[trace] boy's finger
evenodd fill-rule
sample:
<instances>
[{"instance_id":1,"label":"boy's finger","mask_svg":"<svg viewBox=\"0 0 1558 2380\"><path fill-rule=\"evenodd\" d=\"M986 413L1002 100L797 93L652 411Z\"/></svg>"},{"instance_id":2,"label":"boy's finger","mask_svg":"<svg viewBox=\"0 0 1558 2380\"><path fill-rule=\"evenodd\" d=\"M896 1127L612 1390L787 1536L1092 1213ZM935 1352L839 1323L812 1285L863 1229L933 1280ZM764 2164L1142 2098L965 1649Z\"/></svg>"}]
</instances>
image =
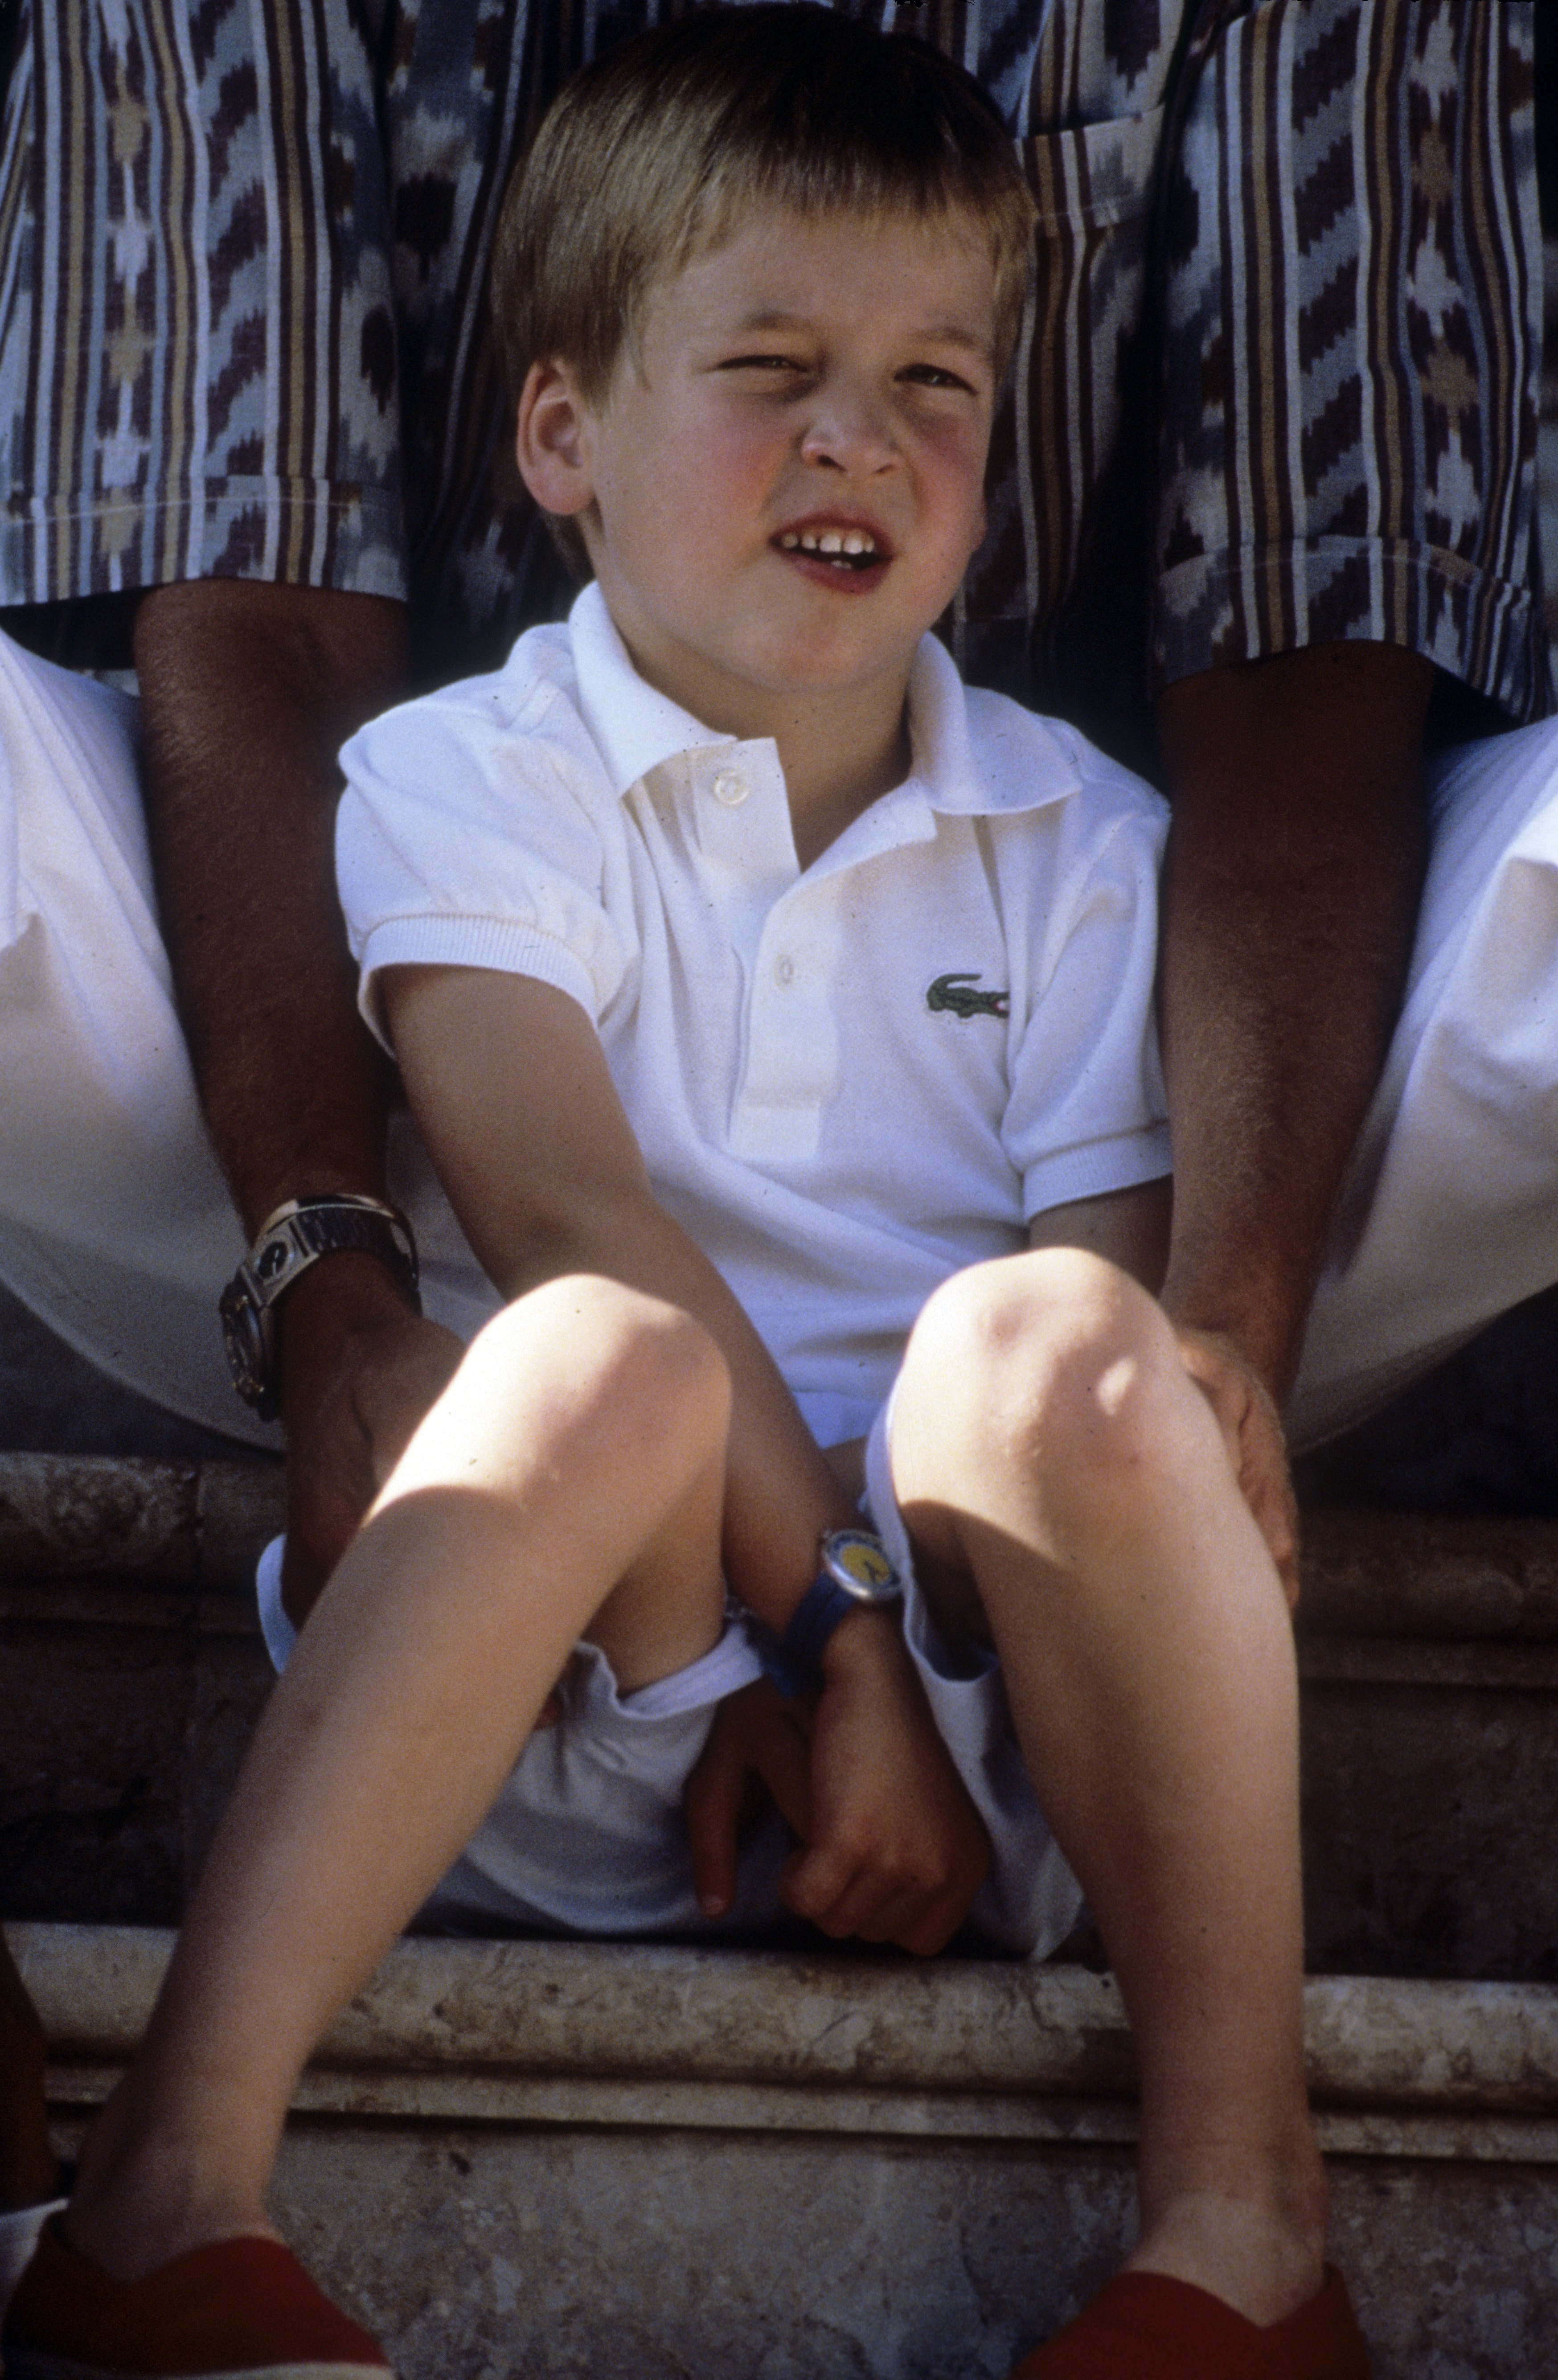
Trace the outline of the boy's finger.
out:
<instances>
[{"instance_id":1,"label":"boy's finger","mask_svg":"<svg viewBox=\"0 0 1558 2380\"><path fill-rule=\"evenodd\" d=\"M706 1916L723 1916L734 1901L736 1881L739 1819L749 1775L741 1746L716 1723L684 1790L684 1808L688 1832L695 1888L700 1908Z\"/></svg>"},{"instance_id":2,"label":"boy's finger","mask_svg":"<svg viewBox=\"0 0 1558 2380\"><path fill-rule=\"evenodd\" d=\"M754 1763L787 1827L804 1842L809 1836L811 1828L810 1753L806 1735L786 1712L763 1730L761 1743L754 1748Z\"/></svg>"},{"instance_id":3,"label":"boy's finger","mask_svg":"<svg viewBox=\"0 0 1558 2380\"><path fill-rule=\"evenodd\" d=\"M799 1849L785 1864L780 1877L779 1893L786 1906L830 1934L840 1937L852 1929L838 1916L856 1880L857 1865L854 1856L831 1846L822 1844Z\"/></svg>"},{"instance_id":4,"label":"boy's finger","mask_svg":"<svg viewBox=\"0 0 1558 2380\"><path fill-rule=\"evenodd\" d=\"M939 1898L919 1888L902 1888L876 1895L868 1909L856 1918L851 1911L840 1911L850 1933L868 1942L910 1947L909 1937L918 1939L941 1905ZM858 1891L849 1896L851 1901L863 1899Z\"/></svg>"},{"instance_id":5,"label":"boy's finger","mask_svg":"<svg viewBox=\"0 0 1558 2380\"><path fill-rule=\"evenodd\" d=\"M887 1938L899 1948L918 1957L931 1957L942 1952L966 1917L972 1895L961 1893L938 1896L911 1913Z\"/></svg>"}]
</instances>

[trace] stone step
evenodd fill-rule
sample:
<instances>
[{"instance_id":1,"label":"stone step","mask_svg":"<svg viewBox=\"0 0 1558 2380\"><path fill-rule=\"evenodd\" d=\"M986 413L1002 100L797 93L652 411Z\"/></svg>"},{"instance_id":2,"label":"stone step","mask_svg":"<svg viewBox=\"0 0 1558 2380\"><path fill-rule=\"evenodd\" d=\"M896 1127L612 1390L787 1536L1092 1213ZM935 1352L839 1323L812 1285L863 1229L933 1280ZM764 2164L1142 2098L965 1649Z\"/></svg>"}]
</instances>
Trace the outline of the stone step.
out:
<instances>
[{"instance_id":1,"label":"stone step","mask_svg":"<svg viewBox=\"0 0 1558 2380\"><path fill-rule=\"evenodd\" d=\"M1075 1967L586 1945L415 1940L399 1943L330 2034L298 2093L274 2196L278 2220L323 2279L382 2335L404 2380L589 2374L590 2380L1002 2380L1017 2355L1099 2287L1129 2240L1135 2065L1113 1980ZM1323 1976L1307 1987L1308 2070L1333 2182L1333 2242L1375 2351L1376 2380L1540 2380L1558 2334L1558 1988ZM145 1929L20 1924L6 1935L46 2022L61 2144L68 2146L140 2036L172 1937Z\"/></svg>"},{"instance_id":2,"label":"stone step","mask_svg":"<svg viewBox=\"0 0 1558 2380\"><path fill-rule=\"evenodd\" d=\"M1551 1857L1551 1815L1558 1805L1558 1524L1320 1512L1308 1520L1298 1650L1304 1705L1304 1802L1309 1958L1318 1971L1558 1981L1558 1864ZM0 1747L0 1916L174 1924L270 1682L250 1602L254 1559L284 1518L281 1474L275 1465L0 1454L0 1642L5 1648L8 1717Z\"/></svg>"},{"instance_id":3,"label":"stone step","mask_svg":"<svg viewBox=\"0 0 1558 2380\"><path fill-rule=\"evenodd\" d=\"M1134 2065L1114 1983L1088 1967L598 1945L403 1941L332 2034L300 2087L275 2188L277 2217L323 2279L385 2337L404 2380L589 2375L589 2380L1002 2380L1019 2351L1080 2305L1121 2256L1133 2217ZM1373 2342L1378 2380L1531 2380L1558 2366L1558 1879L1548 1844L1558 1791L1558 1526L1319 1513L1308 1522L1301 1636L1310 1943L1308 2070L1333 2182L1333 2242ZM47 2022L58 2137L67 2151L138 2039L171 1937L131 1920L174 1922L269 1682L250 1605L253 1560L283 1512L274 1466L0 1455L0 1621L6 1718L0 1742L0 1916L19 1962Z\"/></svg>"}]
</instances>

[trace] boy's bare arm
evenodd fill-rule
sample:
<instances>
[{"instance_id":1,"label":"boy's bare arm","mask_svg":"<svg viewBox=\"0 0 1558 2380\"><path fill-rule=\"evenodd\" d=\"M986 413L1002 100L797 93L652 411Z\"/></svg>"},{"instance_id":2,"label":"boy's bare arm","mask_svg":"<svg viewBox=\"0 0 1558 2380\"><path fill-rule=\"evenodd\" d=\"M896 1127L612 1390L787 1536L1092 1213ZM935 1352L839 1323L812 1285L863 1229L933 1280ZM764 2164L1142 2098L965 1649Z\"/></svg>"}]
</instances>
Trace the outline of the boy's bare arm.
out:
<instances>
[{"instance_id":1,"label":"boy's bare arm","mask_svg":"<svg viewBox=\"0 0 1558 2380\"><path fill-rule=\"evenodd\" d=\"M759 1618L782 1631L814 1575L819 1535L856 1520L854 1504L818 1450L762 1342L718 1271L657 1203L590 1020L568 996L530 979L482 969L408 966L385 971L383 998L408 1091L436 1168L481 1262L510 1298L566 1272L600 1273L668 1300L700 1320L723 1348L734 1391L723 1536L726 1574ZM838 1628L824 1653L824 1691L809 1742L803 1852L792 1865L785 1897L825 1929L933 1949L956 1928L989 1860L983 1830L936 1736L896 1626L865 1611ZM724 1807L704 1811L705 1840L724 1827ZM698 1857L700 1889L725 1861Z\"/></svg>"},{"instance_id":2,"label":"boy's bare arm","mask_svg":"<svg viewBox=\"0 0 1558 2380\"><path fill-rule=\"evenodd\" d=\"M483 1268L510 1299L566 1272L600 1273L666 1299L695 1317L719 1342L732 1374L734 1415L725 1524L725 1569L751 1609L770 1625L782 1629L815 1572L818 1536L855 1517L756 1332L717 1270L658 1204L590 1021L570 997L533 979L484 969L408 967L385 971L384 1004L410 1101L440 1177Z\"/></svg>"},{"instance_id":3,"label":"boy's bare arm","mask_svg":"<svg viewBox=\"0 0 1558 2380\"><path fill-rule=\"evenodd\" d=\"M1065 1204L1041 1212L1029 1220L1029 1247L1069 1246L1081 1248L1113 1262L1156 1295L1161 1286L1166 1267L1172 1212L1172 1188L1167 1176L1126 1189Z\"/></svg>"}]
</instances>

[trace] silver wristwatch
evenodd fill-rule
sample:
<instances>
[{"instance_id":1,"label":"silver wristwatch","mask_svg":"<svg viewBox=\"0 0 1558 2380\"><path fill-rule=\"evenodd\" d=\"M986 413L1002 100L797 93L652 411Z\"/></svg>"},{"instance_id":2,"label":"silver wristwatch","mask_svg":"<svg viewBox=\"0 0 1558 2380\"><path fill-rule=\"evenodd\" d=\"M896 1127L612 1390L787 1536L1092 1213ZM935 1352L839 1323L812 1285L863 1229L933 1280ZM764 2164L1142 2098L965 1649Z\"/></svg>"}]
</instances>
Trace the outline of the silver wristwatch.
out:
<instances>
[{"instance_id":1,"label":"silver wristwatch","mask_svg":"<svg viewBox=\"0 0 1558 2380\"><path fill-rule=\"evenodd\" d=\"M410 1224L399 1209L373 1197L353 1193L314 1194L286 1202L266 1218L246 1258L221 1294L219 1309L227 1355L237 1393L265 1420L274 1419L279 1410L275 1381L276 1305L302 1273L324 1256L348 1251L371 1255L386 1266L416 1311L420 1312L418 1258Z\"/></svg>"}]
</instances>

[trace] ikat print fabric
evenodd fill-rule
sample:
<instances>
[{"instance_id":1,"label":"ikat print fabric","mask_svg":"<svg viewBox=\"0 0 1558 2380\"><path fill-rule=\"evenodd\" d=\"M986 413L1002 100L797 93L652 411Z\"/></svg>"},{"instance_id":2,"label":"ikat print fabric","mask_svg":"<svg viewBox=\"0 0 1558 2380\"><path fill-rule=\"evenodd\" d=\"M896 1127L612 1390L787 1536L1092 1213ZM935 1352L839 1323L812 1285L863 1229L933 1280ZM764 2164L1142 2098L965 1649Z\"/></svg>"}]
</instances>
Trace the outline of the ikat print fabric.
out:
<instances>
[{"instance_id":1,"label":"ikat print fabric","mask_svg":"<svg viewBox=\"0 0 1558 2380\"><path fill-rule=\"evenodd\" d=\"M1152 683L1309 641L1357 636L1406 643L1524 719L1551 702L1533 542L1540 303L1530 0L866 0L862 14L937 42L979 74L1009 119L1040 210L1033 290L992 455L991 528L947 631L969 674L1074 718L1119 751ZM0 601L34 602L225 573L408 597L423 677L493 664L524 625L566 610L570 590L507 457L507 407L483 310L490 245L504 183L546 104L572 67L666 10L633 0L19 0L0 157Z\"/></svg>"}]
</instances>

